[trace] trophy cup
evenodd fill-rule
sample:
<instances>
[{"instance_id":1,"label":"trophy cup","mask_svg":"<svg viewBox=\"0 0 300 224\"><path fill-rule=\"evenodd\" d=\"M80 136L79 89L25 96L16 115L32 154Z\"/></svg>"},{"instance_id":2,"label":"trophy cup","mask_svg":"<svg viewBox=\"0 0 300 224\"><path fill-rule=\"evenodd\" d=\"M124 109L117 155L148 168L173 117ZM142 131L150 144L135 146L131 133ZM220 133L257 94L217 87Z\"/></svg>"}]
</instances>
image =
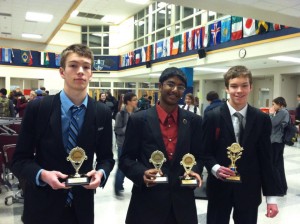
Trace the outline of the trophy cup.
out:
<instances>
[{"instance_id":1,"label":"trophy cup","mask_svg":"<svg viewBox=\"0 0 300 224\"><path fill-rule=\"evenodd\" d=\"M196 165L195 157L192 154L188 153L184 155L180 163L184 168L186 173L186 176L181 176L180 178L181 182L181 186L194 186L194 187L198 186L198 180L193 177L189 176L189 175L191 171L193 166Z\"/></svg>"},{"instance_id":2,"label":"trophy cup","mask_svg":"<svg viewBox=\"0 0 300 224\"><path fill-rule=\"evenodd\" d=\"M235 172L236 176L231 176L225 179L225 181L230 182L242 183L241 182L241 178L237 171L236 161L241 158L242 153L243 149L238 143L233 143L231 146L227 147L228 152L227 150L228 157L231 161L231 163L229 167L231 170Z\"/></svg>"},{"instance_id":3,"label":"trophy cup","mask_svg":"<svg viewBox=\"0 0 300 224\"><path fill-rule=\"evenodd\" d=\"M161 151L157 150L151 154L151 159L150 157L149 162L153 164L156 170L158 171L156 175L155 182L158 183L168 183L168 178L159 174L159 170L160 171L163 164L166 160L163 153Z\"/></svg>"},{"instance_id":4,"label":"trophy cup","mask_svg":"<svg viewBox=\"0 0 300 224\"><path fill-rule=\"evenodd\" d=\"M66 180L65 185L68 186L84 185L88 185L90 181L90 178L87 176L83 174L80 174L78 173L80 168L84 161L85 160L87 160L87 157L84 150L83 149L79 147L75 147L70 151L69 155L66 159L68 160L66 161L70 161L76 172L74 175L69 175L69 176Z\"/></svg>"}]
</instances>

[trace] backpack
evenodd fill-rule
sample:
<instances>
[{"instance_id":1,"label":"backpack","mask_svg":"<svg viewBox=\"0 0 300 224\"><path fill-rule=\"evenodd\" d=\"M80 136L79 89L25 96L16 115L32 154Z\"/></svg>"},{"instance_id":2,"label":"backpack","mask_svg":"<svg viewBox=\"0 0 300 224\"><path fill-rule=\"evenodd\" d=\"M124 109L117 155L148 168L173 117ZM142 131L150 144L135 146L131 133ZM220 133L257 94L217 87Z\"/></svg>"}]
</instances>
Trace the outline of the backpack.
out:
<instances>
[{"instance_id":1,"label":"backpack","mask_svg":"<svg viewBox=\"0 0 300 224\"><path fill-rule=\"evenodd\" d=\"M12 116L10 114L9 106L10 100L7 98L0 97L0 117L8 117Z\"/></svg>"},{"instance_id":2,"label":"backpack","mask_svg":"<svg viewBox=\"0 0 300 224\"><path fill-rule=\"evenodd\" d=\"M291 117L289 115L289 120L288 124L284 129L283 142L285 144L289 146L293 146L295 141L297 141L297 137L298 131L296 127L291 121Z\"/></svg>"}]
</instances>

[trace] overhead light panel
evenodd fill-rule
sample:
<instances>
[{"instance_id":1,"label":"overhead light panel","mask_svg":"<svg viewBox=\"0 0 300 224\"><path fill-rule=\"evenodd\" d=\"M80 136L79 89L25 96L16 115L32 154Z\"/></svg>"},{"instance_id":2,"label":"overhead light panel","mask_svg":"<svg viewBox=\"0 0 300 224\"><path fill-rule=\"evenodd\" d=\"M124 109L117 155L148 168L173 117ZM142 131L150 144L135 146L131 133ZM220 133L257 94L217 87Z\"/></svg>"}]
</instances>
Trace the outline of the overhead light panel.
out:
<instances>
[{"instance_id":1,"label":"overhead light panel","mask_svg":"<svg viewBox=\"0 0 300 224\"><path fill-rule=\"evenodd\" d=\"M49 14L42 13L30 12L26 12L26 14L25 19L29 21L43 22L47 22L48 23L52 21L53 17L53 15Z\"/></svg>"},{"instance_id":2,"label":"overhead light panel","mask_svg":"<svg viewBox=\"0 0 300 224\"><path fill-rule=\"evenodd\" d=\"M142 4L140 5L147 4L149 3L149 0L126 0L126 2L137 4Z\"/></svg>"},{"instance_id":3,"label":"overhead light panel","mask_svg":"<svg viewBox=\"0 0 300 224\"><path fill-rule=\"evenodd\" d=\"M268 59L272 60L281 61L289 62L300 63L300 58L285 56L276 56L274 57L269 57Z\"/></svg>"},{"instance_id":4,"label":"overhead light panel","mask_svg":"<svg viewBox=\"0 0 300 224\"><path fill-rule=\"evenodd\" d=\"M107 16L105 16L100 20L103 22L109 23L118 24L123 21L124 18L119 16L105 15Z\"/></svg>"},{"instance_id":5,"label":"overhead light panel","mask_svg":"<svg viewBox=\"0 0 300 224\"><path fill-rule=\"evenodd\" d=\"M76 17L78 15L79 11L78 10L74 10L71 14L71 17Z\"/></svg>"},{"instance_id":6,"label":"overhead light panel","mask_svg":"<svg viewBox=\"0 0 300 224\"><path fill-rule=\"evenodd\" d=\"M42 35L34 34L23 33L22 36L24 38L41 39L42 37Z\"/></svg>"},{"instance_id":7,"label":"overhead light panel","mask_svg":"<svg viewBox=\"0 0 300 224\"><path fill-rule=\"evenodd\" d=\"M229 70L227 69L214 68L200 67L195 67L194 70L199 71L206 71L215 72L219 72L223 73Z\"/></svg>"}]
</instances>

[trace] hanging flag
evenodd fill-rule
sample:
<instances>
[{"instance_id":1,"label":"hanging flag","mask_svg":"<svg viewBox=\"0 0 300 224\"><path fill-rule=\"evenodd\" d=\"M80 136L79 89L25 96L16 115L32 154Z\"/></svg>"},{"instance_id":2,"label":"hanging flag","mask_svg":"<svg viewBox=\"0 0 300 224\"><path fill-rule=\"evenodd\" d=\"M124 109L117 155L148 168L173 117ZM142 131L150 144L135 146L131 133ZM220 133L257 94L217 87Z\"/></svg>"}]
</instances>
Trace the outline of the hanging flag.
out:
<instances>
[{"instance_id":1,"label":"hanging flag","mask_svg":"<svg viewBox=\"0 0 300 224\"><path fill-rule=\"evenodd\" d=\"M21 50L21 59L22 63L27 64L29 63L29 51L25 51Z\"/></svg>"},{"instance_id":2,"label":"hanging flag","mask_svg":"<svg viewBox=\"0 0 300 224\"><path fill-rule=\"evenodd\" d=\"M171 38L171 55L177 55L179 53L179 49L181 42L181 35L177 35L177 36Z\"/></svg>"},{"instance_id":3,"label":"hanging flag","mask_svg":"<svg viewBox=\"0 0 300 224\"><path fill-rule=\"evenodd\" d=\"M282 29L282 26L280 24L270 23L269 24L269 31L271 32L272 31L276 31Z\"/></svg>"},{"instance_id":4,"label":"hanging flag","mask_svg":"<svg viewBox=\"0 0 300 224\"><path fill-rule=\"evenodd\" d=\"M224 19L221 22L221 43L227 42L230 41L231 35L231 17L228 17Z\"/></svg>"},{"instance_id":5,"label":"hanging flag","mask_svg":"<svg viewBox=\"0 0 300 224\"><path fill-rule=\"evenodd\" d=\"M247 18L243 18L243 36L244 38L247 37L251 36L256 35L255 23L255 19Z\"/></svg>"},{"instance_id":6,"label":"hanging flag","mask_svg":"<svg viewBox=\"0 0 300 224\"><path fill-rule=\"evenodd\" d=\"M56 66L60 66L60 58L61 58L60 54L55 54L55 64Z\"/></svg>"},{"instance_id":7,"label":"hanging flag","mask_svg":"<svg viewBox=\"0 0 300 224\"><path fill-rule=\"evenodd\" d=\"M185 32L186 33L182 33L181 36L181 41L182 39L180 46L180 50L181 48L180 52L182 52L182 53L187 51L187 33Z\"/></svg>"},{"instance_id":8,"label":"hanging flag","mask_svg":"<svg viewBox=\"0 0 300 224\"><path fill-rule=\"evenodd\" d=\"M0 60L2 63L2 48L0 48Z\"/></svg>"},{"instance_id":9,"label":"hanging flag","mask_svg":"<svg viewBox=\"0 0 300 224\"><path fill-rule=\"evenodd\" d=\"M137 49L134 51L134 55L135 59L134 60L136 65L138 65L141 61L141 49Z\"/></svg>"},{"instance_id":10,"label":"hanging flag","mask_svg":"<svg viewBox=\"0 0 300 224\"><path fill-rule=\"evenodd\" d=\"M201 31L202 43L202 48L207 47L209 43L210 34L209 30L209 26L207 25L203 26L205 27L201 27Z\"/></svg>"},{"instance_id":11,"label":"hanging flag","mask_svg":"<svg viewBox=\"0 0 300 224\"><path fill-rule=\"evenodd\" d=\"M41 65L45 65L46 66L50 64L50 61L48 52L41 52L41 56L40 63Z\"/></svg>"},{"instance_id":12,"label":"hanging flag","mask_svg":"<svg viewBox=\"0 0 300 224\"><path fill-rule=\"evenodd\" d=\"M268 22L262 21L264 20L258 20L260 21L256 21L256 34L260 34L267 33L269 30L269 26Z\"/></svg>"},{"instance_id":13,"label":"hanging flag","mask_svg":"<svg viewBox=\"0 0 300 224\"><path fill-rule=\"evenodd\" d=\"M48 66L50 63L50 59L48 51L45 55L45 58L44 65Z\"/></svg>"},{"instance_id":14,"label":"hanging flag","mask_svg":"<svg viewBox=\"0 0 300 224\"><path fill-rule=\"evenodd\" d=\"M152 50L152 45L148 45L147 47L146 56L146 62L149 62L151 59L152 55L151 48Z\"/></svg>"},{"instance_id":15,"label":"hanging flag","mask_svg":"<svg viewBox=\"0 0 300 224\"><path fill-rule=\"evenodd\" d=\"M155 44L156 48L155 54L156 54L155 58L158 59L162 57L163 55L163 42L165 41L161 40L163 41L160 41Z\"/></svg>"},{"instance_id":16,"label":"hanging flag","mask_svg":"<svg viewBox=\"0 0 300 224\"><path fill-rule=\"evenodd\" d=\"M33 58L30 50L29 52L29 61L28 65L30 66L33 65Z\"/></svg>"},{"instance_id":17,"label":"hanging flag","mask_svg":"<svg viewBox=\"0 0 300 224\"><path fill-rule=\"evenodd\" d=\"M147 47L142 47L141 52L141 62L146 62L146 53Z\"/></svg>"},{"instance_id":18,"label":"hanging flag","mask_svg":"<svg viewBox=\"0 0 300 224\"><path fill-rule=\"evenodd\" d=\"M129 66L130 64L130 62L129 53L126 53L125 56L125 67Z\"/></svg>"},{"instance_id":19,"label":"hanging flag","mask_svg":"<svg viewBox=\"0 0 300 224\"><path fill-rule=\"evenodd\" d=\"M243 35L242 28L243 28L242 21L242 17L232 16L231 18L232 22L231 31L231 40L236 40L241 39Z\"/></svg>"},{"instance_id":20,"label":"hanging flag","mask_svg":"<svg viewBox=\"0 0 300 224\"><path fill-rule=\"evenodd\" d=\"M191 30L186 33L187 45L187 50L193 50L194 48L194 30Z\"/></svg>"},{"instance_id":21,"label":"hanging flag","mask_svg":"<svg viewBox=\"0 0 300 224\"><path fill-rule=\"evenodd\" d=\"M198 28L194 30L194 49L200 49L201 47L201 28Z\"/></svg>"},{"instance_id":22,"label":"hanging flag","mask_svg":"<svg viewBox=\"0 0 300 224\"><path fill-rule=\"evenodd\" d=\"M171 56L170 55L170 37L169 37L165 39L164 38L163 45L163 57Z\"/></svg>"},{"instance_id":23,"label":"hanging flag","mask_svg":"<svg viewBox=\"0 0 300 224\"><path fill-rule=\"evenodd\" d=\"M13 50L9 48L2 48L2 62L7 62L12 63L12 58L14 57L13 52Z\"/></svg>"},{"instance_id":24,"label":"hanging flag","mask_svg":"<svg viewBox=\"0 0 300 224\"><path fill-rule=\"evenodd\" d=\"M210 31L210 46L215 46L220 43L221 39L221 21L216 21L218 22L214 22L214 23L209 25Z\"/></svg>"}]
</instances>

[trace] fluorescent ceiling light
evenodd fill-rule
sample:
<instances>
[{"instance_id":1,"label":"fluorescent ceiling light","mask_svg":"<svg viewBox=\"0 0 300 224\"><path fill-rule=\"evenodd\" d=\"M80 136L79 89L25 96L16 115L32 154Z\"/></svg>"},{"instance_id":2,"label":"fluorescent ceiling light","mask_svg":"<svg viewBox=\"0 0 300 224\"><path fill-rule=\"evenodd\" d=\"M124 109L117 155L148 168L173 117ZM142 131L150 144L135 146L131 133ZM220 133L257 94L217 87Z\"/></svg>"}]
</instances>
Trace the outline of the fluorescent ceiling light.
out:
<instances>
[{"instance_id":1,"label":"fluorescent ceiling light","mask_svg":"<svg viewBox=\"0 0 300 224\"><path fill-rule=\"evenodd\" d=\"M79 11L78 10L74 10L71 14L71 17L76 17L78 15Z\"/></svg>"},{"instance_id":2,"label":"fluorescent ceiling light","mask_svg":"<svg viewBox=\"0 0 300 224\"><path fill-rule=\"evenodd\" d=\"M300 58L291 57L287 56L277 56L273 57L269 57L268 59L272 60L281 61L291 62L300 63Z\"/></svg>"},{"instance_id":3,"label":"fluorescent ceiling light","mask_svg":"<svg viewBox=\"0 0 300 224\"><path fill-rule=\"evenodd\" d=\"M29 21L44 22L51 22L53 18L53 15L49 14L42 13L30 12L26 12L26 14L25 19Z\"/></svg>"},{"instance_id":4,"label":"fluorescent ceiling light","mask_svg":"<svg viewBox=\"0 0 300 224\"><path fill-rule=\"evenodd\" d=\"M204 71L219 72L223 72L221 73L228 71L228 69L224 69L214 68L200 67L195 67L194 70L199 71Z\"/></svg>"},{"instance_id":5,"label":"fluorescent ceiling light","mask_svg":"<svg viewBox=\"0 0 300 224\"><path fill-rule=\"evenodd\" d=\"M104 37L109 35L106 33L92 33L93 36L103 37L102 36Z\"/></svg>"},{"instance_id":6,"label":"fluorescent ceiling light","mask_svg":"<svg viewBox=\"0 0 300 224\"><path fill-rule=\"evenodd\" d=\"M22 37L27 38L39 39L42 38L42 35L34 34L23 33L22 36Z\"/></svg>"},{"instance_id":7,"label":"fluorescent ceiling light","mask_svg":"<svg viewBox=\"0 0 300 224\"><path fill-rule=\"evenodd\" d=\"M105 15L107 16L105 16L100 20L103 22L109 23L118 24L123 21L124 18L119 16Z\"/></svg>"},{"instance_id":8,"label":"fluorescent ceiling light","mask_svg":"<svg viewBox=\"0 0 300 224\"><path fill-rule=\"evenodd\" d=\"M126 2L137 4L142 4L140 5L147 4L149 3L149 0L126 0Z\"/></svg>"}]
</instances>

